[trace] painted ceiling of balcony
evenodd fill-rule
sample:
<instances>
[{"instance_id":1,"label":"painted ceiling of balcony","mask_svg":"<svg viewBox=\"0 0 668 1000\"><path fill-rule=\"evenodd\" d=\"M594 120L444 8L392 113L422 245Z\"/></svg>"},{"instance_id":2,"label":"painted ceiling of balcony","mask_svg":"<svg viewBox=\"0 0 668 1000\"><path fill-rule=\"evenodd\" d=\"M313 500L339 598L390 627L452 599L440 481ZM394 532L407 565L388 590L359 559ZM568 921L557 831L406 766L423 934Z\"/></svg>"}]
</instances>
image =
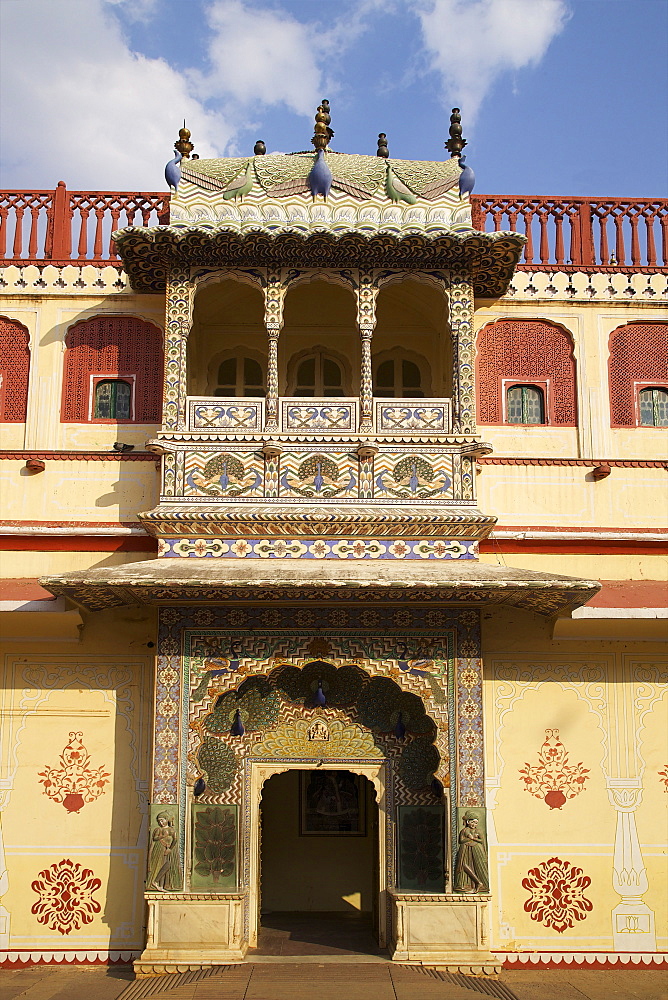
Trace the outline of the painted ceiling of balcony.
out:
<instances>
[{"instance_id":1,"label":"painted ceiling of balcony","mask_svg":"<svg viewBox=\"0 0 668 1000\"><path fill-rule=\"evenodd\" d=\"M383 287L378 296L376 311L377 328L425 329L442 330L447 322L447 302L440 292L426 284L409 279ZM322 328L323 322L331 328L356 329L355 299L351 291L325 281L313 281L289 289L286 296L284 312L284 326L313 327ZM202 287L196 295L194 317L196 325L216 327L247 327L264 332L263 302L260 290L237 281L227 279Z\"/></svg>"}]
</instances>

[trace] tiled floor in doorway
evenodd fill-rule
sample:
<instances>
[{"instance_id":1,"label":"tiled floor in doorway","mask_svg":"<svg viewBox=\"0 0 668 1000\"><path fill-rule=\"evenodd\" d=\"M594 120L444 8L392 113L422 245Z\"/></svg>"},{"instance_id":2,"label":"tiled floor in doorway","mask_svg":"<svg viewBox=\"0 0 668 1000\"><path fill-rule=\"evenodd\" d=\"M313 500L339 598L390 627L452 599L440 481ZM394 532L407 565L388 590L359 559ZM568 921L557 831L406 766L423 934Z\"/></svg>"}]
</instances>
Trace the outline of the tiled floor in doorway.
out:
<instances>
[{"instance_id":1,"label":"tiled floor in doorway","mask_svg":"<svg viewBox=\"0 0 668 1000\"><path fill-rule=\"evenodd\" d=\"M379 948L373 932L371 917L355 913L336 912L308 913L277 913L262 914L258 948L250 950L247 957L252 962L274 957L317 956L353 957L357 961L388 960L387 951Z\"/></svg>"}]
</instances>

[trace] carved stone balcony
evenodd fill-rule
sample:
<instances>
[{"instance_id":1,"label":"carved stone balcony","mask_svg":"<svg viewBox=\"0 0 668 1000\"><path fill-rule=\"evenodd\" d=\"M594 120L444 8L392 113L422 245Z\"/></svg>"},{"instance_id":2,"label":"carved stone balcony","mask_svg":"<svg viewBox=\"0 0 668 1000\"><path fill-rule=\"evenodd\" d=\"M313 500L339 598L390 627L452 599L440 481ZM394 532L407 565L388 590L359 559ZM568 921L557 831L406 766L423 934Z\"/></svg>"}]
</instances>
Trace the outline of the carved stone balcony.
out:
<instances>
[{"instance_id":1,"label":"carved stone balcony","mask_svg":"<svg viewBox=\"0 0 668 1000\"><path fill-rule=\"evenodd\" d=\"M374 400L372 428L364 433L384 437L445 437L451 432L451 405L448 398L397 398ZM278 433L292 435L305 433L348 436L360 432L359 398L338 397L280 397L278 410L279 416ZM259 397L187 397L187 431L199 435L222 435L228 437L255 435L266 429L265 400Z\"/></svg>"}]
</instances>

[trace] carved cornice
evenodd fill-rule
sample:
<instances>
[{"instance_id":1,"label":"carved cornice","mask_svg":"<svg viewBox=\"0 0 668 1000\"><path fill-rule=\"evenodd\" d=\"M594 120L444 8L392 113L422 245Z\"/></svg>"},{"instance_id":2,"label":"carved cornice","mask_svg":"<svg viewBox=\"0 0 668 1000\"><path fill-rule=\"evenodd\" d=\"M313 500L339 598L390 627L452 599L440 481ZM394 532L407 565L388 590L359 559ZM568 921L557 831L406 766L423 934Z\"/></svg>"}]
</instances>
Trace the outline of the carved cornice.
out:
<instances>
[{"instance_id":1,"label":"carved cornice","mask_svg":"<svg viewBox=\"0 0 668 1000\"><path fill-rule=\"evenodd\" d=\"M271 266L334 268L372 268L383 267L417 270L446 268L471 274L475 295L490 298L500 297L506 292L526 240L518 233L481 233L473 230L444 234L440 228L432 235L407 231L396 234L380 231L368 236L361 232L303 234L293 231L236 233L217 225L205 226L177 224L171 226L127 227L112 235L133 289L138 292L161 292L165 290L168 270L181 267L242 267Z\"/></svg>"}]
</instances>

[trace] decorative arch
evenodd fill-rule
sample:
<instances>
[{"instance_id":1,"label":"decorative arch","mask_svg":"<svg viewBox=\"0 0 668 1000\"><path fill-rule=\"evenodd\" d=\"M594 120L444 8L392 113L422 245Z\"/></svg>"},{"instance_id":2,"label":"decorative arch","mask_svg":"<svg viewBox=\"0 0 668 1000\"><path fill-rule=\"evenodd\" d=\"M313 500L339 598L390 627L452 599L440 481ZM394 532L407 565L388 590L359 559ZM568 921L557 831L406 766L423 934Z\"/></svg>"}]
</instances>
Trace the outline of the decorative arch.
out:
<instances>
[{"instance_id":1,"label":"decorative arch","mask_svg":"<svg viewBox=\"0 0 668 1000\"><path fill-rule=\"evenodd\" d=\"M93 419L92 401L95 377L131 378L133 388L133 397L130 423L159 423L161 418L163 355L163 334L158 327L135 316L106 315L79 322L70 328L66 336L61 421L66 422L87 422Z\"/></svg>"},{"instance_id":2,"label":"decorative arch","mask_svg":"<svg viewBox=\"0 0 668 1000\"><path fill-rule=\"evenodd\" d=\"M256 290L263 292L265 283L263 274L259 271L229 270L218 270L214 271L208 271L194 276L193 281L193 286L195 294L201 289L210 285L214 285L229 280L235 281L249 286Z\"/></svg>"},{"instance_id":3,"label":"decorative arch","mask_svg":"<svg viewBox=\"0 0 668 1000\"><path fill-rule=\"evenodd\" d=\"M538 384L545 389L545 423L561 426L577 426L576 371L572 336L565 328L544 320L526 320L500 319L482 328L478 334L477 347L478 423L483 424L504 424L504 387L511 381L517 384Z\"/></svg>"},{"instance_id":4,"label":"decorative arch","mask_svg":"<svg viewBox=\"0 0 668 1000\"><path fill-rule=\"evenodd\" d=\"M191 697L203 699L189 725L199 741L189 755L191 781L204 776L211 796L223 795L235 785L243 756L266 759L302 759L309 756L307 728L314 720L303 711L322 709L332 730L332 753L314 749L313 759L325 757L377 760L395 759L399 776L409 795L429 792L432 781L443 763L436 742L440 732L419 695L405 689L390 677L374 675L354 663L337 666L325 660L312 660L300 668L285 661L264 674L252 674L222 693L212 692L207 705L205 691L196 690ZM240 721L243 728L244 752L240 757L234 729ZM324 695L325 705L317 705L319 691Z\"/></svg>"},{"instance_id":5,"label":"decorative arch","mask_svg":"<svg viewBox=\"0 0 668 1000\"><path fill-rule=\"evenodd\" d=\"M0 422L11 423L23 423L26 419L29 379L30 358L29 331L24 325L15 320L2 316L0 320Z\"/></svg>"},{"instance_id":6,"label":"decorative arch","mask_svg":"<svg viewBox=\"0 0 668 1000\"><path fill-rule=\"evenodd\" d=\"M354 295L356 290L356 284L351 273L345 271L310 269L309 270L288 272L284 282L284 289L286 294L300 285L314 283L320 281L340 287Z\"/></svg>"},{"instance_id":7,"label":"decorative arch","mask_svg":"<svg viewBox=\"0 0 668 1000\"><path fill-rule=\"evenodd\" d=\"M608 359L611 427L631 427L640 424L638 406L638 392L648 386L668 387L668 323L632 322L616 328L609 336L609 355Z\"/></svg>"}]
</instances>

